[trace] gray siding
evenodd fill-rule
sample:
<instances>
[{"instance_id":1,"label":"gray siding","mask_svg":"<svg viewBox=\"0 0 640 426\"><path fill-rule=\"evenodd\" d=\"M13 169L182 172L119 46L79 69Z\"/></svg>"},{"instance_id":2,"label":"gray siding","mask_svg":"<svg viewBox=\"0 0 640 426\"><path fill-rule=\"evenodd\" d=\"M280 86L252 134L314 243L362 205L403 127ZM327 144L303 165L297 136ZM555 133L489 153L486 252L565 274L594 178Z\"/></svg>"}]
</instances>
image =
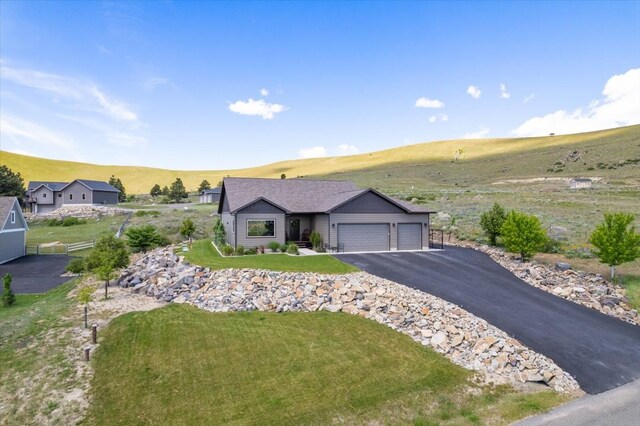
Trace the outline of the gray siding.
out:
<instances>
[{"instance_id":1,"label":"gray siding","mask_svg":"<svg viewBox=\"0 0 640 426\"><path fill-rule=\"evenodd\" d=\"M324 243L329 244L329 215L325 214L320 214L312 216L312 230L319 232L322 237Z\"/></svg>"},{"instance_id":2,"label":"gray siding","mask_svg":"<svg viewBox=\"0 0 640 426\"><path fill-rule=\"evenodd\" d=\"M404 210L376 194L372 192L367 192L362 195L333 210L332 213L352 213L356 214L365 213L376 213L380 214L385 213L404 213Z\"/></svg>"},{"instance_id":3,"label":"gray siding","mask_svg":"<svg viewBox=\"0 0 640 426\"><path fill-rule=\"evenodd\" d=\"M31 198L37 200L37 204L51 204L55 203L53 191L44 186L31 193Z\"/></svg>"},{"instance_id":4,"label":"gray siding","mask_svg":"<svg viewBox=\"0 0 640 426\"><path fill-rule=\"evenodd\" d=\"M228 201L226 195L225 196L223 200L222 207L222 212L229 212L229 206Z\"/></svg>"},{"instance_id":5,"label":"gray siding","mask_svg":"<svg viewBox=\"0 0 640 426\"><path fill-rule=\"evenodd\" d=\"M26 229L27 226L23 219L21 212L17 203L14 203L11 211L7 217L5 222L0 230ZM11 212L15 213L15 222L11 224Z\"/></svg>"},{"instance_id":6,"label":"gray siding","mask_svg":"<svg viewBox=\"0 0 640 426\"><path fill-rule=\"evenodd\" d=\"M0 264L25 255L25 230L20 231L6 232L0 232Z\"/></svg>"},{"instance_id":7,"label":"gray siding","mask_svg":"<svg viewBox=\"0 0 640 426\"><path fill-rule=\"evenodd\" d=\"M271 241L276 241L281 244L285 244L285 214L281 212L279 213L238 213L236 216L236 237L237 245L242 245L246 248L255 247L262 245L266 246ZM275 220L275 237L247 237L247 219L262 220Z\"/></svg>"},{"instance_id":8,"label":"gray siding","mask_svg":"<svg viewBox=\"0 0 640 426\"><path fill-rule=\"evenodd\" d=\"M225 229L225 239L228 244L235 246L235 242L234 223L235 217L229 213L222 213L221 218L223 224Z\"/></svg>"},{"instance_id":9,"label":"gray siding","mask_svg":"<svg viewBox=\"0 0 640 426\"><path fill-rule=\"evenodd\" d=\"M252 204L251 204L237 212L238 214L243 213L258 213L273 214L284 213L283 210L263 200L260 200Z\"/></svg>"},{"instance_id":10,"label":"gray siding","mask_svg":"<svg viewBox=\"0 0 640 426\"><path fill-rule=\"evenodd\" d=\"M63 204L92 204L92 192L89 188L82 184L78 182L73 182L62 191L63 195ZM85 196L84 200L82 197L83 193Z\"/></svg>"},{"instance_id":11,"label":"gray siding","mask_svg":"<svg viewBox=\"0 0 640 426\"><path fill-rule=\"evenodd\" d=\"M404 213L400 214L330 214L330 225L336 224L336 228L330 227L330 244L332 247L337 246L338 241L337 230L338 224L345 223L386 223L390 224L395 223L421 223L423 228L422 231L422 249L428 249L428 226L423 225L428 223L428 214L407 214ZM390 226L391 238L391 250L397 250L397 227Z\"/></svg>"},{"instance_id":12,"label":"gray siding","mask_svg":"<svg viewBox=\"0 0 640 426\"><path fill-rule=\"evenodd\" d=\"M118 193L114 192L100 191L92 191L92 200L93 204L118 204Z\"/></svg>"},{"instance_id":13,"label":"gray siding","mask_svg":"<svg viewBox=\"0 0 640 426\"><path fill-rule=\"evenodd\" d=\"M422 237L421 237L423 225L421 223L409 224L397 223L397 239L398 237L397 246L397 250L420 250L422 247Z\"/></svg>"},{"instance_id":14,"label":"gray siding","mask_svg":"<svg viewBox=\"0 0 640 426\"><path fill-rule=\"evenodd\" d=\"M343 247L344 252L371 251L387 251L390 247L390 224L340 224L337 226L338 234L338 247Z\"/></svg>"}]
</instances>

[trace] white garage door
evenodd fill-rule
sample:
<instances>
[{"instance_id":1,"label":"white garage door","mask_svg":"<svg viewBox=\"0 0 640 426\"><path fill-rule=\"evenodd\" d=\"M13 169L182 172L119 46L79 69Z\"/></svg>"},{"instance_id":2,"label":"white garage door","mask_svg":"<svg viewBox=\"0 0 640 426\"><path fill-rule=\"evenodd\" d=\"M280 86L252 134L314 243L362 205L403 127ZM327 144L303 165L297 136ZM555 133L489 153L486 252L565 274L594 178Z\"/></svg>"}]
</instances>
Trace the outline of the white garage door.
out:
<instances>
[{"instance_id":1,"label":"white garage door","mask_svg":"<svg viewBox=\"0 0 640 426\"><path fill-rule=\"evenodd\" d=\"M422 248L421 239L421 231L422 227L420 223L414 224L398 223L398 250L419 250Z\"/></svg>"},{"instance_id":2,"label":"white garage door","mask_svg":"<svg viewBox=\"0 0 640 426\"><path fill-rule=\"evenodd\" d=\"M344 252L367 251L389 251L389 224L338 224L338 243L340 248L344 247Z\"/></svg>"}]
</instances>

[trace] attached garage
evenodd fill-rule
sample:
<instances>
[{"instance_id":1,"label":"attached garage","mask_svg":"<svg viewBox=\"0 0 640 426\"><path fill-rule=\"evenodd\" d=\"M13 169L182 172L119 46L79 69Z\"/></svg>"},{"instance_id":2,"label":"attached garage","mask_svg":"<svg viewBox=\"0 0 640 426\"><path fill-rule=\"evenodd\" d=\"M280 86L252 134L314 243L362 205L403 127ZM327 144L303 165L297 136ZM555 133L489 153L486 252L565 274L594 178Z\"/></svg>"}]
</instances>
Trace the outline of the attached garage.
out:
<instances>
[{"instance_id":1,"label":"attached garage","mask_svg":"<svg viewBox=\"0 0 640 426\"><path fill-rule=\"evenodd\" d=\"M372 251L388 251L390 248L390 237L389 224L338 224L338 247L345 252Z\"/></svg>"},{"instance_id":2,"label":"attached garage","mask_svg":"<svg viewBox=\"0 0 640 426\"><path fill-rule=\"evenodd\" d=\"M421 250L422 246L422 225L419 223L398 223L397 240L397 250Z\"/></svg>"}]
</instances>

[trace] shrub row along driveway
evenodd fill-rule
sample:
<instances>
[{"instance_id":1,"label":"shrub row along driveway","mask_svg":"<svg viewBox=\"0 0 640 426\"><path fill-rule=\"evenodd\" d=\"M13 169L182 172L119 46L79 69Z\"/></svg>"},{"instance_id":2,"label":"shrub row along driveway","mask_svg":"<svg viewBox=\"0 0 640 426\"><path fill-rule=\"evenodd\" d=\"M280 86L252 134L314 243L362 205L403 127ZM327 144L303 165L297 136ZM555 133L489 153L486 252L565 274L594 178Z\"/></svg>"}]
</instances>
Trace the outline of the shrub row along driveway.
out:
<instances>
[{"instance_id":1,"label":"shrub row along driveway","mask_svg":"<svg viewBox=\"0 0 640 426\"><path fill-rule=\"evenodd\" d=\"M527 284L493 261L486 254L470 249L448 246L445 251L356 254L341 254L336 257L372 274L427 292L458 305L503 330L534 350L551 358L563 369L573 375L587 393L596 394L622 385L640 377L640 328L555 296Z\"/></svg>"},{"instance_id":2,"label":"shrub row along driveway","mask_svg":"<svg viewBox=\"0 0 640 426\"><path fill-rule=\"evenodd\" d=\"M29 255L17 259L4 264L0 265L0 277L8 273L12 275L12 289L14 293L21 294L43 293L57 286L70 280L72 277L61 277L65 272L66 266L73 257L65 255ZM0 285L0 294L3 288Z\"/></svg>"}]
</instances>

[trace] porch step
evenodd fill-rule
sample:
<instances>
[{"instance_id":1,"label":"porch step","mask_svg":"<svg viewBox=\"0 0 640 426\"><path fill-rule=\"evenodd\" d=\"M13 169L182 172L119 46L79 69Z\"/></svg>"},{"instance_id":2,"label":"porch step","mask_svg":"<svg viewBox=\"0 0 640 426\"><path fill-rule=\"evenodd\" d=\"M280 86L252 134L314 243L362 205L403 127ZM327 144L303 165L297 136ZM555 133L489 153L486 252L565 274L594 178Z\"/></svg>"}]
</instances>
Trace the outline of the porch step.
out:
<instances>
[{"instance_id":1,"label":"porch step","mask_svg":"<svg viewBox=\"0 0 640 426\"><path fill-rule=\"evenodd\" d=\"M298 241L294 243L296 244L298 248L306 248L306 242L302 241Z\"/></svg>"}]
</instances>

